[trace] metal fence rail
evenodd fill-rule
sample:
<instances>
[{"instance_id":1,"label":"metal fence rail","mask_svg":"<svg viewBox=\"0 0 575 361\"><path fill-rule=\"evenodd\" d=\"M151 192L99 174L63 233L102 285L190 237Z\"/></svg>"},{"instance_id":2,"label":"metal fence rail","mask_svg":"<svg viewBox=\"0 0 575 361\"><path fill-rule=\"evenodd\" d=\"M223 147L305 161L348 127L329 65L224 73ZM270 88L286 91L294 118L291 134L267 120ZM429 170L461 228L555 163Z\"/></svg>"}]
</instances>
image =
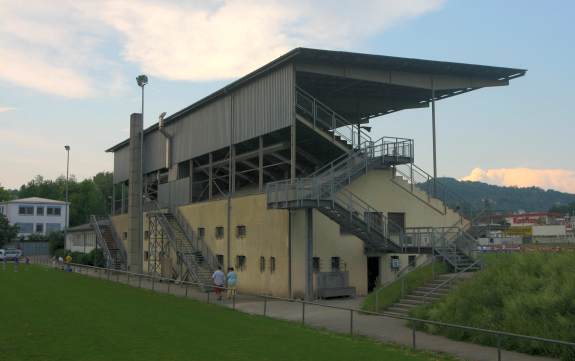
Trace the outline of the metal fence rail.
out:
<instances>
[{"instance_id":1,"label":"metal fence rail","mask_svg":"<svg viewBox=\"0 0 575 361\"><path fill-rule=\"evenodd\" d=\"M241 295L262 301L262 316L268 316L269 301L279 301L301 304L301 323L306 325L306 307L316 307L340 310L349 313L349 334L353 336L356 332L354 321L354 314L371 315L377 317L384 317L408 321L412 327L411 339L411 345L413 349L417 349L417 329L424 325L430 325L491 335L497 339L497 360L502 361L502 342L503 338L518 340L525 340L543 343L547 345L564 346L575 356L575 343L572 342L519 334L508 332L448 323L386 313L370 311L347 307L329 305L316 302L261 294L242 294ZM176 284L185 290L184 296L188 296L189 287L196 287L205 292L207 303L211 303L211 293L217 288L223 291L231 290L225 287L217 287L199 282L182 281L169 278L114 269L72 263L70 265L77 273L86 273L92 270L101 279L120 282L120 275L127 276L127 283L131 285L130 278L136 279L140 288L142 287L142 280L148 280L152 282L151 290L156 291L155 282L167 282L167 293L170 293L170 284ZM45 257L33 257L34 263L46 265L51 265ZM233 289L231 307L236 310L236 298L241 294Z\"/></svg>"}]
</instances>

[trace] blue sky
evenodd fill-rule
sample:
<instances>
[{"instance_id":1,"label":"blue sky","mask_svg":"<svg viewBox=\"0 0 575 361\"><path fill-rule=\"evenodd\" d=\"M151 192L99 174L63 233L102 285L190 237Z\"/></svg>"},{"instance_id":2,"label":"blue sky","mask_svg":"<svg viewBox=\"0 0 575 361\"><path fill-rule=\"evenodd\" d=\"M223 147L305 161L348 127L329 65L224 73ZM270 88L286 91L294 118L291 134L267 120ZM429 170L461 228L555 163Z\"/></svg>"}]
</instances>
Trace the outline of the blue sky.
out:
<instances>
[{"instance_id":1,"label":"blue sky","mask_svg":"<svg viewBox=\"0 0 575 361\"><path fill-rule=\"evenodd\" d=\"M526 186L533 185L575 192L575 166L574 117L571 108L575 78L572 16L575 12L575 3L570 1L414 0L363 1L361 8L354 1L343 1L336 8L328 1L307 2L303 1L280 2L257 0L173 1L28 1L23 5L0 0L0 184L11 188L17 187L38 174L53 178L65 172L65 144L72 145L71 172L81 179L112 168L112 156L103 150L128 136L128 114L139 110L139 90L133 78L143 71L150 76L150 84L146 89L146 125L152 124L161 111L173 113L294 47L304 46L522 68L529 69L526 76L512 81L509 87L484 89L437 102L439 175L486 181L495 184ZM401 136L415 138L417 164L431 171L431 114L427 108L400 112L373 120L375 136Z\"/></svg>"}]
</instances>

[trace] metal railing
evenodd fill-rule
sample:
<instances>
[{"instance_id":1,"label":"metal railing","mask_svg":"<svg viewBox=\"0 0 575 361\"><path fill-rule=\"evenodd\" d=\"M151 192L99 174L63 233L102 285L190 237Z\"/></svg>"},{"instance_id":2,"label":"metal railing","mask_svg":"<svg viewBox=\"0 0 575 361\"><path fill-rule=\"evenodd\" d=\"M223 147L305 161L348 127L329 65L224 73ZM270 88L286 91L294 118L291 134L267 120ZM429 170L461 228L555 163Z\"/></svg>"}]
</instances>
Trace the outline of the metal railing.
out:
<instances>
[{"instance_id":1,"label":"metal railing","mask_svg":"<svg viewBox=\"0 0 575 361\"><path fill-rule=\"evenodd\" d=\"M408 316L370 311L353 308L323 304L322 303L291 298L285 298L262 294L251 294L238 292L237 290L224 287L214 287L213 285L199 282L178 281L170 278L99 267L77 264L69 264L75 271L89 275L90 270L95 273L95 277L112 281L121 282L120 275L124 275L127 279L127 284L133 286L134 282L130 283L130 278L137 280L137 287L144 288L142 280L148 280L151 284L151 291L161 292L155 286L155 282L166 282L167 288L166 292L171 294L170 287L179 287L181 296L188 298L188 291L190 287L196 287L201 290L205 290L207 304L211 302L211 293L217 288L222 291L232 290L231 309L237 310L236 300L241 295L248 297L252 303L254 298L262 301L262 315L271 317L268 310L268 301L281 301L289 303L296 303L301 305L301 324L306 324L306 306L310 306L344 311L349 314L348 331L350 335L355 335L358 331L354 322L354 315L370 315L376 317L384 317L409 321L412 330L411 337L411 345L412 349L417 349L417 328L426 325L431 325L451 329L460 330L492 335L496 338L496 360L503 361L502 349L502 339L525 340L543 343L547 345L565 346L569 352L575 353L575 342L559 340L495 330L422 319ZM43 257L33 257L34 263L51 266L49 261Z\"/></svg>"},{"instance_id":2,"label":"metal railing","mask_svg":"<svg viewBox=\"0 0 575 361\"><path fill-rule=\"evenodd\" d=\"M90 223L96 235L96 241L102 250L106 259L106 263L108 267L111 267L114 262L115 261L101 232L98 222L98 220L95 215L90 215Z\"/></svg>"},{"instance_id":3,"label":"metal railing","mask_svg":"<svg viewBox=\"0 0 575 361\"><path fill-rule=\"evenodd\" d=\"M428 300L430 296L436 293L440 289L451 284L453 282L461 277L463 273L468 272L473 269L477 266L482 266L482 259L477 259L470 265L447 278L447 279L427 292L422 296L426 300Z\"/></svg>"},{"instance_id":4,"label":"metal railing","mask_svg":"<svg viewBox=\"0 0 575 361\"><path fill-rule=\"evenodd\" d=\"M319 128L326 132L331 133L334 142L339 138L353 148L357 148L362 144L368 144L367 142L371 141L371 137L361 127L357 127L342 116L301 88L296 87L296 111L300 112L305 117L312 123L314 128Z\"/></svg>"}]
</instances>

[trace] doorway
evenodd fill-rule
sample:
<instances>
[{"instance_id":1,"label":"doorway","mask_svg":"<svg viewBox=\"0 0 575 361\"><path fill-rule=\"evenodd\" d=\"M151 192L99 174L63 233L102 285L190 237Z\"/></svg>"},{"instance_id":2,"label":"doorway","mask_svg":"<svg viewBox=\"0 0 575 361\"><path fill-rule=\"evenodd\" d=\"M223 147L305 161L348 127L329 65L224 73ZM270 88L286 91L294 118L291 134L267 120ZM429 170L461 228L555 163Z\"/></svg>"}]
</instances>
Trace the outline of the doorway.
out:
<instances>
[{"instance_id":1,"label":"doorway","mask_svg":"<svg viewBox=\"0 0 575 361\"><path fill-rule=\"evenodd\" d=\"M368 257L367 262L367 267L368 289L368 293L373 291L377 287L380 274L380 257Z\"/></svg>"}]
</instances>

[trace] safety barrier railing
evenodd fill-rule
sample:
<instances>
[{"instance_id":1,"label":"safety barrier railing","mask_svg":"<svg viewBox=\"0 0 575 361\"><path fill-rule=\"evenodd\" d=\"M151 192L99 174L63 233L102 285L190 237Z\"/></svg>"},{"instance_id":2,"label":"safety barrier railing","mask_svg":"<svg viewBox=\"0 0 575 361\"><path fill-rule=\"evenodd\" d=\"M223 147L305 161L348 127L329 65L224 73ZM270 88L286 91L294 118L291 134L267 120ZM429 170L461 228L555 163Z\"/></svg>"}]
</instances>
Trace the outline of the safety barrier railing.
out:
<instances>
[{"instance_id":1,"label":"safety barrier railing","mask_svg":"<svg viewBox=\"0 0 575 361\"><path fill-rule=\"evenodd\" d=\"M516 340L525 340L544 343L544 344L567 347L569 352L575 353L575 342L559 340L495 330L429 320L381 312L368 311L354 308L323 304L318 302L260 294L241 293L231 288L215 286L199 282L180 281L170 278L86 265L71 263L70 267L77 272L87 274L92 270L98 278L112 281L121 282L120 275L125 275L127 279L126 283L131 285L130 280L131 276L137 280L139 288L143 288L142 280L146 279L151 282L151 290L159 292L155 286L155 282L166 282L167 286L166 292L171 294L170 289L171 285L179 286L183 296L188 299L189 287L196 287L205 291L207 304L212 302L210 294L216 290L223 291L232 290L231 306L234 310L238 308L236 301L239 295L249 297L251 302L253 298L262 300L262 315L270 317L268 310L268 301L281 301L291 303L301 304L301 324L306 325L306 306L340 310L349 313L349 335L355 335L358 331L354 322L354 315L371 315L377 317L383 317L408 321L411 327L411 346L413 350L417 348L417 329L424 325L431 325L446 328L481 333L494 336L497 341L495 350L497 354L496 360L503 361L502 353L503 349L502 342L504 338ZM34 263L50 266L50 261L41 257L32 257Z\"/></svg>"},{"instance_id":2,"label":"safety barrier railing","mask_svg":"<svg viewBox=\"0 0 575 361\"><path fill-rule=\"evenodd\" d=\"M114 259L111 253L105 240L104 239L99 226L97 217L94 215L90 215L90 223L95 233L96 237L96 241L102 250L108 266L112 266Z\"/></svg>"}]
</instances>

